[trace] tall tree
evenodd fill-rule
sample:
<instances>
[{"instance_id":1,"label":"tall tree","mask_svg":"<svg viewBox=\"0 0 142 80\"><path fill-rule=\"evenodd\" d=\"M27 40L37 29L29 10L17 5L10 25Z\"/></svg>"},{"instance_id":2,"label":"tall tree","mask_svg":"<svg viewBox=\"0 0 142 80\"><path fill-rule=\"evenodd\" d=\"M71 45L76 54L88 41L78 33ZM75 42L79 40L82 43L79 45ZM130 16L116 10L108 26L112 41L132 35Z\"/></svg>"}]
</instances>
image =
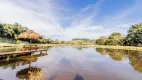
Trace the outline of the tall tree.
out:
<instances>
[{"instance_id":1,"label":"tall tree","mask_svg":"<svg viewBox=\"0 0 142 80\"><path fill-rule=\"evenodd\" d=\"M126 40L128 45L133 45L138 46L136 45L142 44L142 23L138 24L136 24L131 27L128 31L128 36L127 34Z\"/></svg>"},{"instance_id":2,"label":"tall tree","mask_svg":"<svg viewBox=\"0 0 142 80\"><path fill-rule=\"evenodd\" d=\"M103 36L99 37L101 38L96 39L96 44L99 45L105 45L105 41L107 40L107 37Z\"/></svg>"},{"instance_id":3,"label":"tall tree","mask_svg":"<svg viewBox=\"0 0 142 80\"><path fill-rule=\"evenodd\" d=\"M118 32L113 32L115 33L111 33L111 34L108 38L105 43L107 45L120 45L124 43L122 42L123 40L122 34Z\"/></svg>"}]
</instances>

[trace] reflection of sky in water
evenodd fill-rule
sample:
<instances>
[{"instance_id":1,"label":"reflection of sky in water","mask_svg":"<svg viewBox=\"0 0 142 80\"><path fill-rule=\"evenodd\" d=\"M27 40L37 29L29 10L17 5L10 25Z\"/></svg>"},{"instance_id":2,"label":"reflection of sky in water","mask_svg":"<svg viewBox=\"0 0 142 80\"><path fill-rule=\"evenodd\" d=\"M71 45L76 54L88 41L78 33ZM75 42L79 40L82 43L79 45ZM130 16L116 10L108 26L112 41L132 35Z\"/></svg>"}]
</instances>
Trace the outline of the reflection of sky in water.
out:
<instances>
[{"instance_id":1,"label":"reflection of sky in water","mask_svg":"<svg viewBox=\"0 0 142 80\"><path fill-rule=\"evenodd\" d=\"M74 49L71 47L65 47L63 48L53 48L47 53L51 53L47 56L48 60L47 59L43 60L42 58L43 63L47 63L48 64L44 64L45 68L48 72L49 75L48 76L51 74L54 75L56 74L68 72L69 73L74 72L74 74L81 73L85 74L97 75L101 75L105 77L109 77L112 76L113 78L111 79L114 79L118 77L118 79L124 78L129 79L135 79L137 75L138 80L142 75L136 73L128 63L129 61L128 59L124 59L121 61L115 61L110 58L111 57L105 56L100 55L102 54L96 53L94 48L90 48L84 49L82 51L75 49ZM48 68L45 67L48 66ZM41 63L40 61L39 63ZM113 77L114 75L115 77ZM108 78L110 79L112 78ZM125 64L126 63L128 64Z\"/></svg>"},{"instance_id":2,"label":"reflection of sky in water","mask_svg":"<svg viewBox=\"0 0 142 80\"><path fill-rule=\"evenodd\" d=\"M48 55L47 56L43 56L38 59L36 63L32 63L32 66L37 66L43 69L43 79L48 80L48 79L51 80L74 80L75 76L79 76L83 77L84 80L123 80L142 80L142 74L135 71L129 63L129 59L126 57L122 57L124 58L120 61L115 61L108 56L109 55L104 55L104 56L97 52L96 51L94 48L84 48L81 50L75 49L77 48L67 47L55 47L57 48L52 48L48 51ZM15 76L16 72L20 70L21 69L28 67L28 65L24 65L26 66L20 66L13 70L9 69L11 68L5 69L0 68L0 78L8 80L15 79L16 79ZM5 77L8 76L10 77Z\"/></svg>"}]
</instances>

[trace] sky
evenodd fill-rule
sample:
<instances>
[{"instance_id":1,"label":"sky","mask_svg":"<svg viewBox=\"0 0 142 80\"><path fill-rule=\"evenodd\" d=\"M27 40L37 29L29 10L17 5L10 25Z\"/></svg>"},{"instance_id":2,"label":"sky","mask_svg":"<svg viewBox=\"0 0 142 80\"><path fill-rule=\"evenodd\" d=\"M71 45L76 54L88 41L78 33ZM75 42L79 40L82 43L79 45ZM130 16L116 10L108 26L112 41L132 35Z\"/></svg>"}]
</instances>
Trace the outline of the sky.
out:
<instances>
[{"instance_id":1,"label":"sky","mask_svg":"<svg viewBox=\"0 0 142 80\"><path fill-rule=\"evenodd\" d=\"M0 22L13 24L14 23L18 23L29 28L30 29L35 31L47 38L63 40L70 40L74 38L84 38L95 39L100 37L101 36L107 36L111 34L113 32L120 32L124 35L126 35L129 28L133 25L142 22L142 9L141 11L142 5L142 0L0 0Z\"/></svg>"}]
</instances>

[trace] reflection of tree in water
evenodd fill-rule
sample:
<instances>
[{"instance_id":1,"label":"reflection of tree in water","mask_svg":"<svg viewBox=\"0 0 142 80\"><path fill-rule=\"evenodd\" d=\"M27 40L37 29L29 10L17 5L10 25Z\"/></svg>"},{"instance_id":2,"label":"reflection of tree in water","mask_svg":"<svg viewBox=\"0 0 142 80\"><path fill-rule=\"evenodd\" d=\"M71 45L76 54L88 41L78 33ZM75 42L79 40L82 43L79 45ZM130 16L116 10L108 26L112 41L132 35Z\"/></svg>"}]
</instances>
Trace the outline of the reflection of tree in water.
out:
<instances>
[{"instance_id":1,"label":"reflection of tree in water","mask_svg":"<svg viewBox=\"0 0 142 80\"><path fill-rule=\"evenodd\" d=\"M30 68L26 68L21 70L17 72L16 77L20 78L19 79L32 80L42 80L42 72L41 68L31 67Z\"/></svg>"},{"instance_id":2,"label":"reflection of tree in water","mask_svg":"<svg viewBox=\"0 0 142 80\"><path fill-rule=\"evenodd\" d=\"M81 50L86 49L90 47L85 47L81 46L83 47L73 47L79 51L83 51Z\"/></svg>"},{"instance_id":3,"label":"reflection of tree in water","mask_svg":"<svg viewBox=\"0 0 142 80\"><path fill-rule=\"evenodd\" d=\"M103 55L107 55L106 49L100 48L96 48L96 52L97 52Z\"/></svg>"},{"instance_id":4,"label":"reflection of tree in water","mask_svg":"<svg viewBox=\"0 0 142 80\"><path fill-rule=\"evenodd\" d=\"M115 60L119 61L123 59L124 55L123 56L123 51L121 50L110 49L96 48L96 51L103 55L108 55L114 60Z\"/></svg>"},{"instance_id":5,"label":"reflection of tree in water","mask_svg":"<svg viewBox=\"0 0 142 80\"><path fill-rule=\"evenodd\" d=\"M77 47L77 50L81 51L82 49L82 47Z\"/></svg>"},{"instance_id":6,"label":"reflection of tree in water","mask_svg":"<svg viewBox=\"0 0 142 80\"><path fill-rule=\"evenodd\" d=\"M108 49L106 50L107 52L113 60L120 61L122 60L124 56L123 51L124 50L117 50L111 49L113 50Z\"/></svg>"},{"instance_id":7,"label":"reflection of tree in water","mask_svg":"<svg viewBox=\"0 0 142 80\"><path fill-rule=\"evenodd\" d=\"M113 60L120 61L126 56L129 58L130 62L130 63L135 70L139 72L142 72L142 52L140 51L125 50L110 49L105 49L101 48L103 49L99 48L96 48L96 51L103 55L109 55Z\"/></svg>"},{"instance_id":8,"label":"reflection of tree in water","mask_svg":"<svg viewBox=\"0 0 142 80\"><path fill-rule=\"evenodd\" d=\"M129 58L130 62L130 63L136 71L141 72L142 72L142 52L136 51L132 51L128 53Z\"/></svg>"}]
</instances>

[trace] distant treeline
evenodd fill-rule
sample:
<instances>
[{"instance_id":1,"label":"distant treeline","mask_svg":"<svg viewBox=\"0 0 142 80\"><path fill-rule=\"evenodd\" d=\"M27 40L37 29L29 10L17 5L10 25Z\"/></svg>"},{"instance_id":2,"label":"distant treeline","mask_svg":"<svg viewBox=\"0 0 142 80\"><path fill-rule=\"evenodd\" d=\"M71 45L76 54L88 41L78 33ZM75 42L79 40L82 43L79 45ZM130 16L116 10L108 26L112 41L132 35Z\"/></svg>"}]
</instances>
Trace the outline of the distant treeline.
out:
<instances>
[{"instance_id":1,"label":"distant treeline","mask_svg":"<svg viewBox=\"0 0 142 80\"><path fill-rule=\"evenodd\" d=\"M27 39L20 39L19 41L18 36L18 35L28 30L30 30L26 27L21 25L22 24L16 23L12 24L0 23L0 42L5 42L5 41L10 43L12 42L8 40L12 40L10 39L17 41L17 43L18 43L22 42L20 40L28 42L30 41ZM48 39L44 38L42 39L32 40L32 43L50 43L57 44L58 42L58 40L51 40L49 37Z\"/></svg>"},{"instance_id":2,"label":"distant treeline","mask_svg":"<svg viewBox=\"0 0 142 80\"><path fill-rule=\"evenodd\" d=\"M73 41L69 41L65 43L81 44L88 44L103 45L113 45L128 46L142 46L142 23L140 23L138 24L132 25L130 29L127 31L127 35L123 35L119 32L114 32L112 33L108 36L102 36L99 38L95 40L91 40L86 38L76 38L71 40Z\"/></svg>"},{"instance_id":3,"label":"distant treeline","mask_svg":"<svg viewBox=\"0 0 142 80\"><path fill-rule=\"evenodd\" d=\"M125 36L118 32L115 32L113 33L109 36L101 36L100 38L96 39L95 43L96 41L96 44L101 45L115 45L130 46L142 46L142 23L140 23L138 24L132 25L130 29L127 31L127 35Z\"/></svg>"},{"instance_id":4,"label":"distant treeline","mask_svg":"<svg viewBox=\"0 0 142 80\"><path fill-rule=\"evenodd\" d=\"M49 38L48 39L46 38L36 40L32 40L32 43L43 43L58 44L71 44L75 45L73 44L86 45L91 45L89 44L93 45L91 44L98 45L113 45L128 46L142 46L142 23L140 23L138 24L132 25L130 29L127 31L127 35L123 35L119 32L114 32L112 33L108 36L102 36L99 38L95 40L91 39L83 38L77 38L73 39L70 41L59 41L56 39L57 40L53 40ZM0 23L0 37L3 38L7 38L11 39L18 40L18 35L28 30L28 28L17 23L13 24L10 24ZM22 40L26 41L25 39Z\"/></svg>"},{"instance_id":5,"label":"distant treeline","mask_svg":"<svg viewBox=\"0 0 142 80\"><path fill-rule=\"evenodd\" d=\"M75 41L78 40L86 41L90 41L90 39L84 38L75 38L71 40Z\"/></svg>"}]
</instances>

